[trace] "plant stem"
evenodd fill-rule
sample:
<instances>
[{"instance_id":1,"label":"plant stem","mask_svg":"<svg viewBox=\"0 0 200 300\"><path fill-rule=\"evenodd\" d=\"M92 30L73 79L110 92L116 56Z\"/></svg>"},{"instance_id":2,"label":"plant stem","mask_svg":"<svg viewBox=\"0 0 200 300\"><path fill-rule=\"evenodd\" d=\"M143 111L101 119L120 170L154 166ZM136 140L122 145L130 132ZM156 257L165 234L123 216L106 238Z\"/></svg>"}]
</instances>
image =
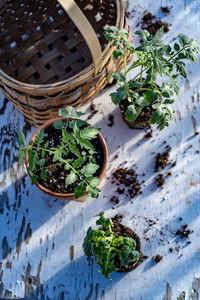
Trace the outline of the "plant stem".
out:
<instances>
[{"instance_id":1,"label":"plant stem","mask_svg":"<svg viewBox=\"0 0 200 300\"><path fill-rule=\"evenodd\" d=\"M173 58L177 56L180 52L184 50L187 46L183 46L185 47L181 47L183 48L181 49L170 58L166 61L168 62L171 61Z\"/></svg>"},{"instance_id":2,"label":"plant stem","mask_svg":"<svg viewBox=\"0 0 200 300\"><path fill-rule=\"evenodd\" d=\"M140 78L140 82L142 82L142 73L143 65L141 65Z\"/></svg>"}]
</instances>

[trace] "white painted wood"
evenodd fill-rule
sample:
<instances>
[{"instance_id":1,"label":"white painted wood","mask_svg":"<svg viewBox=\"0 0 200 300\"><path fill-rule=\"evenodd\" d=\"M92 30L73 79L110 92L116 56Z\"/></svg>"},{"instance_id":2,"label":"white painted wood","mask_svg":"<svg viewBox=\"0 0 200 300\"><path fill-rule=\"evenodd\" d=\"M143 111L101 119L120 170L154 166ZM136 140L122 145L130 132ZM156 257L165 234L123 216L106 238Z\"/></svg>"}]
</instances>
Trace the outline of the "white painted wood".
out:
<instances>
[{"instance_id":1,"label":"white painted wood","mask_svg":"<svg viewBox=\"0 0 200 300\"><path fill-rule=\"evenodd\" d=\"M102 192L98 200L90 199L85 203L57 200L44 195L33 186L23 170L17 166L17 131L23 128L29 138L35 129L28 127L22 115L16 111L11 103L4 101L2 94L0 100L0 226L0 299L64 299L69 300L82 299L152 300L175 299L182 294L187 299L198 299L199 280L195 279L200 277L200 163L200 154L196 153L200 145L200 135L194 135L194 131L200 130L200 91L199 74L200 64L188 63L189 81L180 80L181 90L181 100L174 105L175 113L175 121L171 123L169 128L159 132L153 126L153 138L144 140L144 131L132 130L123 123L118 109L111 102L109 95L116 87L107 88L93 100L99 111L90 121L95 125L102 128L102 132L108 143L109 163L107 174L101 185ZM82 241L88 227L94 226L96 219L92 217L100 211L105 211L106 216L111 217L118 213L124 215L123 223L136 231L141 238L143 253L149 257L135 270L128 274L113 273L111 282L98 273L98 267L93 259L87 260L82 251ZM134 17L127 19L132 29L133 40L136 44L134 32L146 9L171 24L169 33L164 36L170 43L180 31L200 41L200 0L179 0L173 1L131 0L129 9ZM117 187L111 184L111 172L123 162L128 167L138 167L139 181L146 180L142 186L143 194L136 197L132 203L124 197L112 210L113 203L109 200ZM155 156L158 151L164 151L164 139L171 146L170 159L178 162L172 170L172 176L167 179L163 189L157 188L154 181L156 175L153 171ZM175 233L184 224L188 224L189 228L194 230L190 237L191 244L187 245L186 241L178 239ZM161 5L170 7L171 14L166 16L160 12ZM163 260L156 265L151 258L157 254L163 255ZM107 127L109 114L114 115L114 127ZM90 113L89 104L80 109L87 113L86 118ZM150 227L145 217L157 222ZM73 261L70 257L70 250L74 247ZM180 249L169 252L170 246L174 249L180 245ZM113 158L118 153L118 159Z\"/></svg>"}]
</instances>

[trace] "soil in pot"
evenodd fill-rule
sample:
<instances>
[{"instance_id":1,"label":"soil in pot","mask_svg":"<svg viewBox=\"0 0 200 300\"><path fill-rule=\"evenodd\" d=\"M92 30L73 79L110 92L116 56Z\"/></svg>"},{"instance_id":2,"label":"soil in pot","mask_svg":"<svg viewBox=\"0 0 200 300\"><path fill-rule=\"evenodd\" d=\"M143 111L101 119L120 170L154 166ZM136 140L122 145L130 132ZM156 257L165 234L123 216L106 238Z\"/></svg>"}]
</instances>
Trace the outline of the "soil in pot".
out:
<instances>
[{"instance_id":1,"label":"soil in pot","mask_svg":"<svg viewBox=\"0 0 200 300\"><path fill-rule=\"evenodd\" d=\"M152 114L152 109L149 105L149 107L144 107L143 109L135 121L127 121L125 118L125 113L127 109L130 104L130 102L126 99L125 98L119 105L122 115L123 118L126 123L130 128L135 129L142 129L150 127L150 122Z\"/></svg>"},{"instance_id":2,"label":"soil in pot","mask_svg":"<svg viewBox=\"0 0 200 300\"><path fill-rule=\"evenodd\" d=\"M143 255L141 251L141 245L140 240L136 233L130 228L119 223L119 220L117 216L112 219L113 224L113 228L112 229L116 237L122 236L126 237L130 237L134 239L136 243L136 250L140 253L140 257L138 261L129 263L127 266L121 266L119 257L117 254L114 258L114 261L115 265L118 269L118 272L129 272L136 268L142 261L143 259Z\"/></svg>"},{"instance_id":3,"label":"soil in pot","mask_svg":"<svg viewBox=\"0 0 200 300\"><path fill-rule=\"evenodd\" d=\"M47 179L46 181L42 180L39 175L39 170L37 175L39 176L38 183L50 190L57 193L73 193L76 186L80 181L78 178L75 183L68 185L65 184L65 180L67 176L70 172L70 170L65 170L63 165L59 166L59 165L48 168L48 166L55 164L53 161L53 155L47 153L45 157L46 162L44 167L47 167ZM62 134L61 130L55 129L53 125L51 125L45 129L45 134L44 141L42 144L42 148L47 141L50 147L55 147L59 145L62 137L61 134ZM104 158L104 154L102 144L98 138L91 140L91 142L97 152L94 155L96 162L99 166L99 168L93 176L97 178L100 174L103 167ZM62 157L64 159L70 159L74 158L77 159L76 155L69 153L67 157L64 153ZM84 150L78 145L75 146L82 152ZM39 159L43 158L41 157L41 151L38 151ZM85 155L89 154L88 150L84 149ZM68 132L73 131L69 128ZM87 162L84 163L87 164Z\"/></svg>"}]
</instances>

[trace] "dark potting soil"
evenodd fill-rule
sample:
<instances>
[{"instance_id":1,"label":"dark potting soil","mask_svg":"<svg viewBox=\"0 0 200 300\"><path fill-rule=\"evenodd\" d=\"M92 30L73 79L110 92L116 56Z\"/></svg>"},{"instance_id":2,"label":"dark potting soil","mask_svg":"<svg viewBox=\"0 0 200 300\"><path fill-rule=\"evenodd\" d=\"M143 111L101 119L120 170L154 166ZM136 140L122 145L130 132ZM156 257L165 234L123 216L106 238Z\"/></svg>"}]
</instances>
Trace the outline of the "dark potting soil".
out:
<instances>
[{"instance_id":1,"label":"dark potting soil","mask_svg":"<svg viewBox=\"0 0 200 300\"><path fill-rule=\"evenodd\" d=\"M71 170L65 170L63 166L55 166L47 168L47 180L45 181L39 178L38 183L50 190L57 193L73 193L76 186L80 181L80 178L74 183L66 186L65 181L67 176ZM44 146L45 142L49 142L50 147L54 147L59 146L62 138L61 130L55 129L53 125L50 125L45 131L44 142L40 145ZM94 175L95 178L99 176L103 166L104 157L103 148L99 139L97 138L92 140L91 139L91 143L94 147L96 151L94 155L96 162L99 166L99 168ZM53 155L46 154L45 159L46 160L44 168L56 163L53 160ZM74 158L77 159L78 157L70 152L67 157L64 153L62 156L63 159L70 159ZM84 150L78 145L75 145L80 151L80 152ZM41 159L41 151L38 151L39 159ZM88 150L84 149L87 155L89 154ZM88 163L87 160L82 166L82 167ZM69 132L73 130L70 127ZM38 174L36 173L39 176L39 171Z\"/></svg>"},{"instance_id":2,"label":"dark potting soil","mask_svg":"<svg viewBox=\"0 0 200 300\"><path fill-rule=\"evenodd\" d=\"M171 149L171 148L168 144L166 147L166 151L165 151L162 153L158 153L156 156L155 164L154 169L156 171L158 171L160 169L164 169L167 165L169 162L169 153Z\"/></svg>"},{"instance_id":3,"label":"dark potting soil","mask_svg":"<svg viewBox=\"0 0 200 300\"><path fill-rule=\"evenodd\" d=\"M114 116L113 115L109 115L108 120L109 120L109 124L108 122L107 126L112 127L114 123Z\"/></svg>"},{"instance_id":4,"label":"dark potting soil","mask_svg":"<svg viewBox=\"0 0 200 300\"><path fill-rule=\"evenodd\" d=\"M169 14L170 12L170 11L169 7L165 6L167 7L161 7L161 10L165 13Z\"/></svg>"},{"instance_id":5,"label":"dark potting soil","mask_svg":"<svg viewBox=\"0 0 200 300\"><path fill-rule=\"evenodd\" d=\"M116 192L119 194L123 194L127 191L131 198L131 199L135 197L138 194L142 194L142 190L140 185L138 181L138 174L133 169L129 169L120 167L121 168L116 169L112 175L113 175L114 179L125 187L126 188L118 188Z\"/></svg>"},{"instance_id":6,"label":"dark potting soil","mask_svg":"<svg viewBox=\"0 0 200 300\"><path fill-rule=\"evenodd\" d=\"M155 180L156 180L156 183L158 187L160 187L164 185L165 181L165 180L163 176L163 174L158 174L158 175Z\"/></svg>"},{"instance_id":7,"label":"dark potting soil","mask_svg":"<svg viewBox=\"0 0 200 300\"><path fill-rule=\"evenodd\" d=\"M160 20L156 20L156 17L149 12L148 12L143 16L142 23L142 29L144 29L148 30L151 35L155 35L158 30L163 26L164 28L164 32L168 32L169 30L169 26L168 24L163 22Z\"/></svg>"},{"instance_id":8,"label":"dark potting soil","mask_svg":"<svg viewBox=\"0 0 200 300\"><path fill-rule=\"evenodd\" d=\"M153 258L157 264L158 263L163 259L163 256L162 256L158 254L154 257Z\"/></svg>"},{"instance_id":9,"label":"dark potting soil","mask_svg":"<svg viewBox=\"0 0 200 300\"><path fill-rule=\"evenodd\" d=\"M181 229L177 230L176 235L177 235L182 239L186 238L189 239L189 235L194 232L192 231L194 230L191 230L189 229L187 224L183 225L182 225Z\"/></svg>"},{"instance_id":10,"label":"dark potting soil","mask_svg":"<svg viewBox=\"0 0 200 300\"><path fill-rule=\"evenodd\" d=\"M149 132L148 130L144 136L144 138L151 138L152 136L152 129L149 130Z\"/></svg>"},{"instance_id":11,"label":"dark potting soil","mask_svg":"<svg viewBox=\"0 0 200 300\"><path fill-rule=\"evenodd\" d=\"M150 126L149 123L151 118L152 112L152 108L150 107L144 107L143 109L135 121L130 122L130 121L125 120L125 113L127 109L130 104L130 102L126 99L119 104L119 107L120 109L125 122L129 125L130 128L137 128L135 127L142 128L148 127ZM139 127L137 126L138 124L139 126ZM143 125L144 123L144 127Z\"/></svg>"},{"instance_id":12,"label":"dark potting soil","mask_svg":"<svg viewBox=\"0 0 200 300\"><path fill-rule=\"evenodd\" d=\"M88 119L91 119L98 111L95 106L93 102L92 102L90 106L91 113L88 117Z\"/></svg>"},{"instance_id":13,"label":"dark potting soil","mask_svg":"<svg viewBox=\"0 0 200 300\"><path fill-rule=\"evenodd\" d=\"M114 261L115 265L118 269L118 272L127 272L131 271L137 267L142 261L143 259L143 255L141 251L141 244L139 238L135 232L130 228L119 223L119 215L117 215L111 220L113 221L113 225L112 229L116 237L122 236L126 237L130 237L134 239L136 243L136 250L140 253L140 257L138 261L139 262L132 262L130 263L126 266L121 266L119 257L117 254L114 258Z\"/></svg>"}]
</instances>

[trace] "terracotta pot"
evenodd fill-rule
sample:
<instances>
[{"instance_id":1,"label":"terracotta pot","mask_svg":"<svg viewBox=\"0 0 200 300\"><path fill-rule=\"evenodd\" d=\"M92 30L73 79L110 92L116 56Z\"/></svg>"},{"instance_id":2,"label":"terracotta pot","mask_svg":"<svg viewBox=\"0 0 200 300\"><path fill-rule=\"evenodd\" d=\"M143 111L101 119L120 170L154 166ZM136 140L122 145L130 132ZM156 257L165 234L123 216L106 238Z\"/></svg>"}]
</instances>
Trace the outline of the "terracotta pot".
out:
<instances>
[{"instance_id":1,"label":"terracotta pot","mask_svg":"<svg viewBox=\"0 0 200 300\"><path fill-rule=\"evenodd\" d=\"M39 183L37 182L35 185L42 191L47 194L53 197L53 198L57 198L67 200L72 200L82 201L80 202L86 201L86 200L88 196L88 192L85 192L82 196L77 199L75 198L75 194L73 193L57 193L50 190L43 186ZM97 134L98 138L101 144L102 145L104 158L103 165L102 169L98 178L102 181L106 171L108 160L108 152L106 143L103 137L100 133ZM54 121L61 119L61 118L55 118L45 123L39 127L30 139L29 142L31 141L35 142L36 135L44 128L44 130L50 126ZM28 160L28 153L26 152L25 164L26 164L27 171L30 177L31 177L28 170L29 165ZM87 123L86 122L85 126L89 126L91 124ZM61 120L65 121L67 120L67 118ZM72 117L71 120L73 119Z\"/></svg>"},{"instance_id":2,"label":"terracotta pot","mask_svg":"<svg viewBox=\"0 0 200 300\"><path fill-rule=\"evenodd\" d=\"M117 273L118 272L129 272L133 270L138 267L138 266L143 260L143 255L141 250L141 246L140 239L136 233L130 228L117 222L113 222L113 231L114 231L116 236L120 236L129 237L133 238L136 242L136 250L140 253L140 257L138 261L136 262L130 263L126 266L116 265L119 264L119 261L115 264L118 269Z\"/></svg>"},{"instance_id":3,"label":"terracotta pot","mask_svg":"<svg viewBox=\"0 0 200 300\"><path fill-rule=\"evenodd\" d=\"M142 129L149 128L150 126L150 122L152 114L152 109L149 107L145 107L139 115L137 119L136 120L131 122L132 121L127 121L125 118L125 109L123 105L121 104L119 105L123 119L128 126L133 129Z\"/></svg>"}]
</instances>

